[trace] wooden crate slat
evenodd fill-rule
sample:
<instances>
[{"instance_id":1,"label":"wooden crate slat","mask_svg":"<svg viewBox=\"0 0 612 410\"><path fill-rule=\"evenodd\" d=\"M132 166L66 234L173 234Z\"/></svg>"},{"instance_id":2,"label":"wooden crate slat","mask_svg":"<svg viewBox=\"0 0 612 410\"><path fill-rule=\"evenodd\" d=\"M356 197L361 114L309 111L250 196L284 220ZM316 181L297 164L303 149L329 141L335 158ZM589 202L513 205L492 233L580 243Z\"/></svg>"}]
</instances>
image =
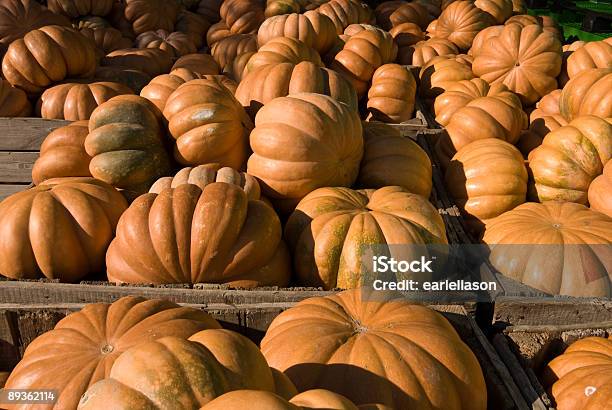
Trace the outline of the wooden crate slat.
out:
<instances>
[{"instance_id":1,"label":"wooden crate slat","mask_svg":"<svg viewBox=\"0 0 612 410\"><path fill-rule=\"evenodd\" d=\"M0 152L0 182L5 183L14 183L19 184L29 183L33 180L31 175L33 165L40 154L37 152Z\"/></svg>"},{"instance_id":2,"label":"wooden crate slat","mask_svg":"<svg viewBox=\"0 0 612 410\"><path fill-rule=\"evenodd\" d=\"M60 127L70 124L70 121L58 120L50 120L38 118L0 118L0 151L38 151L44 138L52 131Z\"/></svg>"}]
</instances>

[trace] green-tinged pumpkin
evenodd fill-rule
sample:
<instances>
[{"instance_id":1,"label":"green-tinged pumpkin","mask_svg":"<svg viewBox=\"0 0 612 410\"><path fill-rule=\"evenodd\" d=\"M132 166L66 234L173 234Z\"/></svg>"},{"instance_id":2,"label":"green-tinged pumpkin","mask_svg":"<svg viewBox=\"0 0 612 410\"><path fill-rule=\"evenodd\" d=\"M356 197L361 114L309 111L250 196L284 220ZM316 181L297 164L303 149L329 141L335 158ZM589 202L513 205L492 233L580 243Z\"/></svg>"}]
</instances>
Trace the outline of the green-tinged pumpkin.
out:
<instances>
[{"instance_id":1,"label":"green-tinged pumpkin","mask_svg":"<svg viewBox=\"0 0 612 410\"><path fill-rule=\"evenodd\" d=\"M607 118L612 117L612 68L595 68L585 70L571 79L563 88L559 102L561 114L569 121L577 117L585 115L594 115L603 118Z\"/></svg>"},{"instance_id":2,"label":"green-tinged pumpkin","mask_svg":"<svg viewBox=\"0 0 612 410\"><path fill-rule=\"evenodd\" d=\"M591 209L601 212L612 218L612 159L606 162L602 174L595 178L590 184L588 192L588 200Z\"/></svg>"}]
</instances>

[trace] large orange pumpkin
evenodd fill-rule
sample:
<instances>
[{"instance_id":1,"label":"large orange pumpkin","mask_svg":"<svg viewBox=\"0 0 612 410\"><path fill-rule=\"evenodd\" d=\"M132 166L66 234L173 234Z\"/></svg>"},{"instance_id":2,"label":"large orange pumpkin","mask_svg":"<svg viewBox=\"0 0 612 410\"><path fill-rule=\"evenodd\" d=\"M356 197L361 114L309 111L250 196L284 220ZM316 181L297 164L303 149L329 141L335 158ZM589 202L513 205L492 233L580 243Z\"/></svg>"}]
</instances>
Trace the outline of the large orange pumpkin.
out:
<instances>
[{"instance_id":1,"label":"large orange pumpkin","mask_svg":"<svg viewBox=\"0 0 612 410\"><path fill-rule=\"evenodd\" d=\"M559 294L580 297L604 297L608 298L612 296L612 259L610 255L612 240L612 219L604 214L591 210L583 205L569 202L548 201L543 203L524 203L494 219L487 225L483 240L490 248L489 262L501 273L525 284L551 294Z\"/></svg>"},{"instance_id":2,"label":"large orange pumpkin","mask_svg":"<svg viewBox=\"0 0 612 410\"><path fill-rule=\"evenodd\" d=\"M612 44L609 44L604 41L594 41L583 44L585 45L579 48L571 53L567 59L565 67L568 79L573 78L585 70L595 68L612 68Z\"/></svg>"},{"instance_id":3,"label":"large orange pumpkin","mask_svg":"<svg viewBox=\"0 0 612 410\"><path fill-rule=\"evenodd\" d=\"M153 30L142 33L136 38L136 44L138 48L156 48L166 52L173 58L177 58L189 54L196 53L197 49L189 35L181 32L169 32L160 28L159 30Z\"/></svg>"},{"instance_id":4,"label":"large orange pumpkin","mask_svg":"<svg viewBox=\"0 0 612 410\"><path fill-rule=\"evenodd\" d=\"M389 31L398 47L398 51L396 60L399 64L406 65L411 63L410 59L412 56L410 46L425 40L425 33L423 33L419 26L413 23L403 23L394 27Z\"/></svg>"},{"instance_id":5,"label":"large orange pumpkin","mask_svg":"<svg viewBox=\"0 0 612 410\"><path fill-rule=\"evenodd\" d=\"M220 68L212 56L207 54L194 53L192 54L188 54L178 58L172 67L172 71L179 68L185 68L201 76L212 75L216 75L220 73Z\"/></svg>"},{"instance_id":6,"label":"large orange pumpkin","mask_svg":"<svg viewBox=\"0 0 612 410\"><path fill-rule=\"evenodd\" d=\"M130 48L128 49L119 49L110 53L102 59L101 64L104 66L118 66L129 67L133 69L139 70L151 76L155 76L169 72L173 64L170 54L162 50L154 48L138 49L140 48Z\"/></svg>"},{"instance_id":7,"label":"large orange pumpkin","mask_svg":"<svg viewBox=\"0 0 612 410\"><path fill-rule=\"evenodd\" d=\"M412 65L420 67L427 63L436 56L447 55L455 55L459 53L458 48L449 40L441 38L431 38L431 39L420 41L409 47L406 55L400 55L399 58L400 63Z\"/></svg>"},{"instance_id":8,"label":"large orange pumpkin","mask_svg":"<svg viewBox=\"0 0 612 410\"><path fill-rule=\"evenodd\" d=\"M512 0L476 0L474 3L477 7L486 12L490 14L494 19L497 24L503 24L513 13L513 4Z\"/></svg>"},{"instance_id":9,"label":"large orange pumpkin","mask_svg":"<svg viewBox=\"0 0 612 410\"><path fill-rule=\"evenodd\" d=\"M236 34L224 38L214 43L211 48L211 55L223 70L227 70L233 63L237 57L245 53L257 51L257 37L252 34Z\"/></svg>"},{"instance_id":10,"label":"large orange pumpkin","mask_svg":"<svg viewBox=\"0 0 612 410\"><path fill-rule=\"evenodd\" d=\"M240 390L229 392L208 403L199 410L235 410L248 408L250 410L312 410L316 409L339 410L356 410L360 409L345 397L327 390L321 389L315 389L306 391L295 396L288 400L278 395L268 391L258 390Z\"/></svg>"},{"instance_id":11,"label":"large orange pumpkin","mask_svg":"<svg viewBox=\"0 0 612 410\"><path fill-rule=\"evenodd\" d=\"M54 407L76 409L80 398L91 385L109 376L114 362L125 351L133 347L165 337L187 338L201 330L221 328L217 321L201 310L180 306L166 300L148 300L139 297L127 296L111 304L98 303L86 305L81 311L70 314L56 324L54 329L40 336L27 346L22 359L7 381L6 388L19 389L57 389L57 401ZM32 410L41 405L21 405L14 408ZM111 400L114 394L105 398Z\"/></svg>"},{"instance_id":12,"label":"large orange pumpkin","mask_svg":"<svg viewBox=\"0 0 612 410\"><path fill-rule=\"evenodd\" d=\"M13 87L7 80L0 79L0 117L26 117L30 115L32 110L32 107L25 92L20 89Z\"/></svg>"},{"instance_id":13,"label":"large orange pumpkin","mask_svg":"<svg viewBox=\"0 0 612 410\"><path fill-rule=\"evenodd\" d=\"M374 14L370 8L364 3L359 0L330 0L327 2L323 2L317 10L321 13L329 17L335 25L337 34L342 34L345 28L352 24L357 24L361 23L370 24L374 24Z\"/></svg>"},{"instance_id":14,"label":"large orange pumpkin","mask_svg":"<svg viewBox=\"0 0 612 410\"><path fill-rule=\"evenodd\" d=\"M379 5L375 11L377 23L385 30L389 30L400 24L407 23L413 23L417 25L423 30L428 26L432 19L426 7L420 2L415 1L410 3L402 1L386 1Z\"/></svg>"},{"instance_id":15,"label":"large orange pumpkin","mask_svg":"<svg viewBox=\"0 0 612 410\"><path fill-rule=\"evenodd\" d=\"M562 30L556 21L552 17L540 15L541 16L536 16L525 14L520 15L515 15L506 20L505 25L513 24L517 24L523 27L535 24L541 26L545 32L549 32L550 33L561 41L564 39L563 35Z\"/></svg>"},{"instance_id":16,"label":"large orange pumpkin","mask_svg":"<svg viewBox=\"0 0 612 410\"><path fill-rule=\"evenodd\" d=\"M490 26L478 32L474 39L470 48L467 55L476 56L489 39L496 37L503 31L504 27L503 25L493 25L495 26Z\"/></svg>"},{"instance_id":17,"label":"large orange pumpkin","mask_svg":"<svg viewBox=\"0 0 612 410\"><path fill-rule=\"evenodd\" d=\"M350 186L356 180L359 170L359 164L363 155L363 139L361 122L357 112L328 96L310 93L303 93L275 99L267 103L257 114L255 121L255 127L250 136L250 142L253 153L248 161L248 172L259 179L264 193L271 198L297 201L315 189L324 186Z\"/></svg>"},{"instance_id":18,"label":"large orange pumpkin","mask_svg":"<svg viewBox=\"0 0 612 410\"><path fill-rule=\"evenodd\" d=\"M125 6L124 17L132 24L134 33L138 35L147 31L161 29L172 32L179 12L179 3L175 1L159 0L125 0Z\"/></svg>"},{"instance_id":19,"label":"large orange pumpkin","mask_svg":"<svg viewBox=\"0 0 612 410\"><path fill-rule=\"evenodd\" d=\"M221 18L225 23L231 32L235 34L251 33L255 33L265 19L264 11L265 9L265 0L226 0L221 4L220 11Z\"/></svg>"},{"instance_id":20,"label":"large orange pumpkin","mask_svg":"<svg viewBox=\"0 0 612 410\"><path fill-rule=\"evenodd\" d=\"M178 68L173 70L168 74L162 74L152 79L140 92L140 96L146 98L154 104L159 110L163 112L168 98L179 86L189 81L201 78L200 75L186 68Z\"/></svg>"},{"instance_id":21,"label":"large orange pumpkin","mask_svg":"<svg viewBox=\"0 0 612 410\"><path fill-rule=\"evenodd\" d=\"M290 263L285 244L281 239L281 225L278 217L270 206L259 200L249 200L244 190L234 184L214 182L201 189L196 185L185 184L165 189L159 194L148 193L137 198L122 216L117 227L117 234L109 248L106 259L109 281L121 283L225 283L238 287L273 286L286 286L290 276ZM176 219L167 217L176 214Z\"/></svg>"},{"instance_id":22,"label":"large orange pumpkin","mask_svg":"<svg viewBox=\"0 0 612 410\"><path fill-rule=\"evenodd\" d=\"M39 186L11 195L0 203L0 232L3 240L0 244L0 274L15 279L55 278L68 282L78 281L89 274L100 274L104 268L104 255L113 236L118 219L127 206L125 199L113 187L92 178L61 178L54 180L49 180Z\"/></svg>"},{"instance_id":23,"label":"large orange pumpkin","mask_svg":"<svg viewBox=\"0 0 612 410\"><path fill-rule=\"evenodd\" d=\"M475 37L479 31L495 23L492 16L474 5L471 1L455 1L446 7L438 19L435 28L434 37L446 38L454 43L460 49L465 51L470 48Z\"/></svg>"},{"instance_id":24,"label":"large orange pumpkin","mask_svg":"<svg viewBox=\"0 0 612 410\"><path fill-rule=\"evenodd\" d=\"M419 73L420 85L420 94L426 98L433 99L444 92L448 88L454 85L457 81L470 80L475 77L471 70L472 57L463 53L458 55L443 55L434 57L424 64L421 68Z\"/></svg>"},{"instance_id":25,"label":"large orange pumpkin","mask_svg":"<svg viewBox=\"0 0 612 410\"><path fill-rule=\"evenodd\" d=\"M227 26L224 21L220 21L217 23L212 25L207 32L206 37L206 43L210 48L217 42L227 37L234 35ZM250 35L254 35L253 33L249 33Z\"/></svg>"},{"instance_id":26,"label":"large orange pumpkin","mask_svg":"<svg viewBox=\"0 0 612 410\"><path fill-rule=\"evenodd\" d=\"M110 13L113 5L113 0L48 0L47 5L50 10L58 14L62 14L73 19L78 17L91 15L96 16L105 16Z\"/></svg>"},{"instance_id":27,"label":"large orange pumpkin","mask_svg":"<svg viewBox=\"0 0 612 410\"><path fill-rule=\"evenodd\" d=\"M607 118L612 117L612 68L599 68L597 69L587 69L583 71L570 80L564 87L559 101L561 114L569 121L579 116L586 115L594 115L603 118Z\"/></svg>"},{"instance_id":28,"label":"large orange pumpkin","mask_svg":"<svg viewBox=\"0 0 612 410\"><path fill-rule=\"evenodd\" d=\"M560 106L559 104L562 91L561 89L557 89L552 91L544 96L537 102L534 110L529 114L530 123L533 123L536 119L545 117L546 116L560 116Z\"/></svg>"},{"instance_id":29,"label":"large orange pumpkin","mask_svg":"<svg viewBox=\"0 0 612 410\"><path fill-rule=\"evenodd\" d=\"M102 27L100 28L83 28L79 29L80 33L94 42L98 50L98 55L103 56L116 50L131 47L132 43L131 39L124 37L120 31L111 27Z\"/></svg>"},{"instance_id":30,"label":"large orange pumpkin","mask_svg":"<svg viewBox=\"0 0 612 410\"><path fill-rule=\"evenodd\" d=\"M295 64L304 61L309 61L319 66L323 66L320 56L317 51L307 45L299 40L287 37L277 37L272 39L259 49L248 61L246 68L247 72L252 72L259 68L267 65L287 62Z\"/></svg>"},{"instance_id":31,"label":"large orange pumpkin","mask_svg":"<svg viewBox=\"0 0 612 410\"><path fill-rule=\"evenodd\" d=\"M386 64L379 67L374 73L372 79L372 83L368 92L367 108L371 118L375 120L386 122L399 123L409 120L413 117L414 111L416 92L416 82L411 72L404 67L396 64Z\"/></svg>"},{"instance_id":32,"label":"large orange pumpkin","mask_svg":"<svg viewBox=\"0 0 612 410\"><path fill-rule=\"evenodd\" d=\"M589 186L588 195L588 199L591 209L601 212L612 218L612 160L608 160L605 165L602 174L594 179Z\"/></svg>"},{"instance_id":33,"label":"large orange pumpkin","mask_svg":"<svg viewBox=\"0 0 612 410\"><path fill-rule=\"evenodd\" d=\"M163 113L168 122L168 128L171 135L175 139L174 156L177 161L184 165L197 165L209 163L218 163L238 169L242 169L247 157L248 143L248 135L252 127L252 123L244 109L228 89L219 82L211 79L199 79L186 82L175 90L167 99Z\"/></svg>"},{"instance_id":34,"label":"large orange pumpkin","mask_svg":"<svg viewBox=\"0 0 612 410\"><path fill-rule=\"evenodd\" d=\"M262 351L270 365L285 372L300 391L316 388L324 388L343 395L357 404L374 403L396 409L429 409L433 408L483 410L488 406L484 376L475 355L461 339L450 323L440 314L427 307L413 304L402 298L384 293L364 290L352 290L325 297L310 298L282 313L274 319L261 343Z\"/></svg>"},{"instance_id":35,"label":"large orange pumpkin","mask_svg":"<svg viewBox=\"0 0 612 410\"><path fill-rule=\"evenodd\" d=\"M536 118L530 123L528 130L523 131L516 145L526 158L528 157L529 153L542 144L543 139L551 132L559 128L568 124L568 123L561 115L557 114L555 115L543 115Z\"/></svg>"}]
</instances>

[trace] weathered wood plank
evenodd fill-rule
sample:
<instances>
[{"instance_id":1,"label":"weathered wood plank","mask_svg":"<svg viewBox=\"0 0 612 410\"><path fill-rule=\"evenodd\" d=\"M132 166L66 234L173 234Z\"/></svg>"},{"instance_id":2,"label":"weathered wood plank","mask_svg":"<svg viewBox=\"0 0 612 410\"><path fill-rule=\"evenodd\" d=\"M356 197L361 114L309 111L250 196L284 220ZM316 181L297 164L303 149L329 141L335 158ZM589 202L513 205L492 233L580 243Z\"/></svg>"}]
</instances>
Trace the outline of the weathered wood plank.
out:
<instances>
[{"instance_id":1,"label":"weathered wood plank","mask_svg":"<svg viewBox=\"0 0 612 410\"><path fill-rule=\"evenodd\" d=\"M50 120L39 118L0 118L0 151L38 151L44 138L52 131L58 128L69 124L71 121L57 120Z\"/></svg>"},{"instance_id":2,"label":"weathered wood plank","mask_svg":"<svg viewBox=\"0 0 612 410\"><path fill-rule=\"evenodd\" d=\"M24 190L29 188L31 184L0 184L0 201L13 194Z\"/></svg>"},{"instance_id":3,"label":"weathered wood plank","mask_svg":"<svg viewBox=\"0 0 612 410\"><path fill-rule=\"evenodd\" d=\"M29 183L33 180L31 174L33 165L40 154L37 152L0 152L0 182L7 183Z\"/></svg>"}]
</instances>

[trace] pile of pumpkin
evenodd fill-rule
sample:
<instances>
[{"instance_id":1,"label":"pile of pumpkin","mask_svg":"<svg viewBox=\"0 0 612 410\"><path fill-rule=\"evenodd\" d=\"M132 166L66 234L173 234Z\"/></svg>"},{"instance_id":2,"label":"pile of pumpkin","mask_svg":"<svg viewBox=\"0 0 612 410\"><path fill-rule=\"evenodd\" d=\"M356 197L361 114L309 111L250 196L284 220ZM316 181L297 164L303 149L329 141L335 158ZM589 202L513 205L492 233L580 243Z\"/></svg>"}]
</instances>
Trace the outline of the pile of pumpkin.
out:
<instances>
[{"instance_id":1,"label":"pile of pumpkin","mask_svg":"<svg viewBox=\"0 0 612 410\"><path fill-rule=\"evenodd\" d=\"M610 173L612 114L612 46L609 41L570 45L564 55L559 29L550 19L524 15L521 3L508 0L383 2L374 9L358 0L227 0L223 1L129 0L122 1L48 0L48 9L31 0L9 0L0 5L0 44L5 46L0 115L27 115L31 100L40 116L75 121L47 136L32 173L36 187L7 198L0 207L0 274L12 278L55 278L70 282L101 274L116 283L225 283L237 287L302 285L330 289L362 286L362 246L381 244L447 244L444 222L428 199L432 188L432 164L424 149L385 123L399 123L413 118L417 91L431 106L446 132L433 143L449 189L476 234L491 247L491 262L504 274L552 294L612 296L608 248L612 240ZM417 79L405 64L420 68Z\"/></svg>"}]
</instances>

